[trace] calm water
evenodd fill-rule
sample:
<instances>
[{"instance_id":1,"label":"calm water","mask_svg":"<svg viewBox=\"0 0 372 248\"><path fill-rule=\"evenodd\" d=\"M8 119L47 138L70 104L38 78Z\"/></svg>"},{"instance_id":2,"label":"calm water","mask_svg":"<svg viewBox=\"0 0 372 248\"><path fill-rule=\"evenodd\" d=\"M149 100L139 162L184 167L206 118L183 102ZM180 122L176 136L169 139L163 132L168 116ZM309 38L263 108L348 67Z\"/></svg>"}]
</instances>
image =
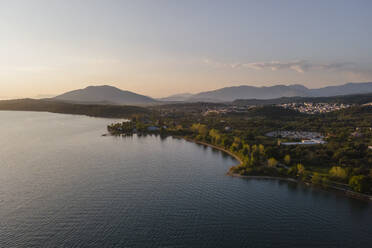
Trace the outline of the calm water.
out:
<instances>
[{"instance_id":1,"label":"calm water","mask_svg":"<svg viewBox=\"0 0 372 248\"><path fill-rule=\"evenodd\" d=\"M345 197L284 182L233 178L225 175L228 168L236 163L234 159L215 150L181 140L151 136L126 138L102 137L106 125L113 120L45 113L19 112L0 112L0 247L273 247L372 247L372 204L350 199Z\"/></svg>"}]
</instances>

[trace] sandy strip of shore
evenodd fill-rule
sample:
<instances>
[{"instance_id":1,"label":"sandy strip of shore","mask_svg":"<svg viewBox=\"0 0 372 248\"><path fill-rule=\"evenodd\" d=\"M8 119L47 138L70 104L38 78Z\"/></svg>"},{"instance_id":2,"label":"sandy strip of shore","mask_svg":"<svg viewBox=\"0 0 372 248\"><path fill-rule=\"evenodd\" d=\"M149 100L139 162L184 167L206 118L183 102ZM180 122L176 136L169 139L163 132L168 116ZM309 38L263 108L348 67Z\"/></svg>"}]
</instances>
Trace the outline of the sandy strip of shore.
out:
<instances>
[{"instance_id":1,"label":"sandy strip of shore","mask_svg":"<svg viewBox=\"0 0 372 248\"><path fill-rule=\"evenodd\" d=\"M215 145L210 144L205 142L199 141L193 139L182 137L184 139L187 141L188 141L199 144L207 146L221 151L224 152L233 157L240 163L235 166L241 165L243 162L237 155L228 150Z\"/></svg>"}]
</instances>

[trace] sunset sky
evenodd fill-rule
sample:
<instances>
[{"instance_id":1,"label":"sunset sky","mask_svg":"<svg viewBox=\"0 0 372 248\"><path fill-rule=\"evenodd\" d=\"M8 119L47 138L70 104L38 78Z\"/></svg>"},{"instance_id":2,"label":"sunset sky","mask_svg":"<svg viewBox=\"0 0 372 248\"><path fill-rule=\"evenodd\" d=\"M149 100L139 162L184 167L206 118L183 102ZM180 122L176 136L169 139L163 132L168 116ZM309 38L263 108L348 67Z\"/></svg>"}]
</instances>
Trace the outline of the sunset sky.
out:
<instances>
[{"instance_id":1,"label":"sunset sky","mask_svg":"<svg viewBox=\"0 0 372 248\"><path fill-rule=\"evenodd\" d=\"M204 91L232 85L248 85L263 86L300 83L311 88L354 82L372 81L372 1L315 0L311 1L291 0L256 1L242 0L209 1L197 0L150 0L146 1L138 0L0 0L0 98L33 97L40 95L54 95L90 85L108 84L154 97L161 97L176 93Z\"/></svg>"}]
</instances>

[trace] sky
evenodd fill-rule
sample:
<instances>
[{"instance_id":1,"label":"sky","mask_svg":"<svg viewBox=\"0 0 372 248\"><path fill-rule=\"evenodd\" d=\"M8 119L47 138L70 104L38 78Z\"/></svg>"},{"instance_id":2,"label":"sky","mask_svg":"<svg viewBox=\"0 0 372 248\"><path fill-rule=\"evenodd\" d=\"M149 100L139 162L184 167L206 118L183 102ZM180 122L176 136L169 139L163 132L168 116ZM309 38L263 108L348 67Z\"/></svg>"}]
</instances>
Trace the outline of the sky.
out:
<instances>
[{"instance_id":1,"label":"sky","mask_svg":"<svg viewBox=\"0 0 372 248\"><path fill-rule=\"evenodd\" d=\"M311 88L355 82L372 81L372 0L256 0L130 0L0 0L0 98L39 97L58 94L90 85L110 85L154 97L162 97L177 93L198 92L236 85L268 86L278 84L302 84Z\"/></svg>"}]
</instances>

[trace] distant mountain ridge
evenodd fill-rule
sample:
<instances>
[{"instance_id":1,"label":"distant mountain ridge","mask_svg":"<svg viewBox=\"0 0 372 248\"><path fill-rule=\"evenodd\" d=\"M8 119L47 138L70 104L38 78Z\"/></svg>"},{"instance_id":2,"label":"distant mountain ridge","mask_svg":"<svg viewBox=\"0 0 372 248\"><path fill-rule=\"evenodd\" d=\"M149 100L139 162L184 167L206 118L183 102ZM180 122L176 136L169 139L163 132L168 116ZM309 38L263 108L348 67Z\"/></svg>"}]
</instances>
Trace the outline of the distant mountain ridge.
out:
<instances>
[{"instance_id":1,"label":"distant mountain ridge","mask_svg":"<svg viewBox=\"0 0 372 248\"><path fill-rule=\"evenodd\" d=\"M190 93L182 93L180 94L175 94L167 97L161 98L159 98L159 100L164 101L185 101L192 97L194 95Z\"/></svg>"},{"instance_id":2,"label":"distant mountain ridge","mask_svg":"<svg viewBox=\"0 0 372 248\"><path fill-rule=\"evenodd\" d=\"M149 105L168 102L168 103L177 102L231 102L240 99L248 99L264 100L288 97L327 97L347 95L372 93L372 81L365 83L349 83L342 85L334 86L330 86L314 89L310 89L300 84L290 85L279 85L264 87L258 87L245 85L239 86L227 87L215 90L193 94L187 93L174 95L156 100L150 97L119 89L115 87L106 85L100 86L90 86L83 89L74 90L55 97L50 99L55 100L70 102L92 104L136 105Z\"/></svg>"},{"instance_id":3,"label":"distant mountain ridge","mask_svg":"<svg viewBox=\"0 0 372 248\"><path fill-rule=\"evenodd\" d=\"M245 85L239 86L227 87L211 91L201 92L190 97L187 101L198 102L196 101L215 102L228 102L240 99L272 99L284 97L325 97L342 95L357 94L368 93L372 92L372 82L368 82L366 83L349 83L337 86L331 86L315 89L310 89L300 84L292 85L278 85L266 87L258 87Z\"/></svg>"},{"instance_id":4,"label":"distant mountain ridge","mask_svg":"<svg viewBox=\"0 0 372 248\"><path fill-rule=\"evenodd\" d=\"M321 97L334 96L341 95L358 94L367 93L371 93L372 91L372 82L367 82L363 83L347 83L343 85L333 86L329 86L321 88L315 89L309 89L310 93L310 96Z\"/></svg>"},{"instance_id":5,"label":"distant mountain ridge","mask_svg":"<svg viewBox=\"0 0 372 248\"><path fill-rule=\"evenodd\" d=\"M297 103L309 102L316 103L329 103L348 104L367 105L372 102L372 93L367 93L365 94L354 94L342 95L322 97L284 97L272 99L239 99L232 102L233 104L246 106L251 105L272 105L276 104Z\"/></svg>"},{"instance_id":6,"label":"distant mountain ridge","mask_svg":"<svg viewBox=\"0 0 372 248\"><path fill-rule=\"evenodd\" d=\"M144 105L156 103L157 101L147 96L142 95L138 94L128 91L121 90L112 86L105 85L101 86L89 86L83 89L73 90L57 96L51 99L70 102L83 103L93 103L123 105Z\"/></svg>"}]
</instances>

